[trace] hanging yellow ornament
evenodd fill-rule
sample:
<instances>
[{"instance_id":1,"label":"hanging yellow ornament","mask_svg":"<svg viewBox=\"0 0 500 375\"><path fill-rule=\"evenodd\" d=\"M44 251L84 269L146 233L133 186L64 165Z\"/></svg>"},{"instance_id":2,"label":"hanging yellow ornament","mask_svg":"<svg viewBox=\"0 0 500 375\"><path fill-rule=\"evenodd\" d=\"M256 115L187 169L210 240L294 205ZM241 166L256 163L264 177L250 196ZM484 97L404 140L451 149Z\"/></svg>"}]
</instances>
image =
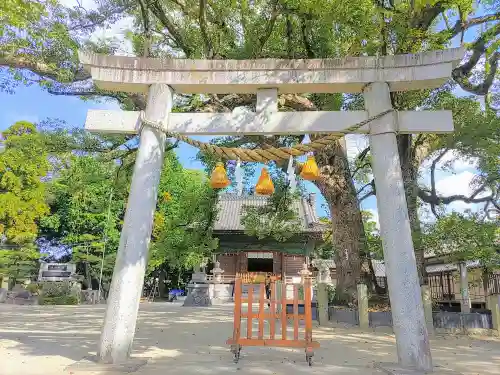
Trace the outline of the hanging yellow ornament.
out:
<instances>
[{"instance_id":1,"label":"hanging yellow ornament","mask_svg":"<svg viewBox=\"0 0 500 375\"><path fill-rule=\"evenodd\" d=\"M215 168L212 173L210 181L210 186L213 188L217 189L224 188L230 185L230 182L227 176L223 163L218 162L220 163L217 163Z\"/></svg>"},{"instance_id":2,"label":"hanging yellow ornament","mask_svg":"<svg viewBox=\"0 0 500 375\"><path fill-rule=\"evenodd\" d=\"M319 169L313 156L308 156L307 161L303 164L302 169L300 173L300 175L303 179L311 181L318 179L319 175Z\"/></svg>"},{"instance_id":3,"label":"hanging yellow ornament","mask_svg":"<svg viewBox=\"0 0 500 375\"><path fill-rule=\"evenodd\" d=\"M267 168L263 168L262 170L255 189L257 194L264 195L270 195L274 193L274 185L269 175Z\"/></svg>"}]
</instances>

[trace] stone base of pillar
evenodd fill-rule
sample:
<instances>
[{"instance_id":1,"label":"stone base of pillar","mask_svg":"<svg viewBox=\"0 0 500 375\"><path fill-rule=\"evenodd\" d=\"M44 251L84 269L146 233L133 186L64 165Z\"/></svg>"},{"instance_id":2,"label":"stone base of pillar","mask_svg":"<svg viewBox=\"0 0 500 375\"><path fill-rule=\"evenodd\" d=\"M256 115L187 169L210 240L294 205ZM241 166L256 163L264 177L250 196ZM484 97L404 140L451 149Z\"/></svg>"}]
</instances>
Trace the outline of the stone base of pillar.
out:
<instances>
[{"instance_id":1,"label":"stone base of pillar","mask_svg":"<svg viewBox=\"0 0 500 375\"><path fill-rule=\"evenodd\" d=\"M148 358L128 358L125 362L117 364L99 362L98 357L96 356L90 356L84 358L81 360L72 364L65 368L65 373L77 375L100 374L124 374L135 373L148 363Z\"/></svg>"},{"instance_id":2,"label":"stone base of pillar","mask_svg":"<svg viewBox=\"0 0 500 375\"><path fill-rule=\"evenodd\" d=\"M400 365L392 363L375 363L375 368L382 371L384 373L390 375L422 375L426 374L439 375L464 375L455 371L446 370L439 367L434 367L433 371L426 371L411 369L402 368Z\"/></svg>"}]
</instances>

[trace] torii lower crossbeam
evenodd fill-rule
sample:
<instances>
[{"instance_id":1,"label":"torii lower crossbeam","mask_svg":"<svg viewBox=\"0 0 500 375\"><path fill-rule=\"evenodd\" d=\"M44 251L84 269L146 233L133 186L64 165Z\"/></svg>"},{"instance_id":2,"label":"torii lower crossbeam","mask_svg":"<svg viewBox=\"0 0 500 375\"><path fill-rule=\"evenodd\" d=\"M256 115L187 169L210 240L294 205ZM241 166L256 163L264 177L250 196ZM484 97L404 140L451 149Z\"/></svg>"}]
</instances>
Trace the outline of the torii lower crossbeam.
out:
<instances>
[{"instance_id":1,"label":"torii lower crossbeam","mask_svg":"<svg viewBox=\"0 0 500 375\"><path fill-rule=\"evenodd\" d=\"M265 115L243 111L236 111L232 113L171 113L163 128L166 132L187 135L206 135L210 136L225 135L260 135L305 134L318 133L341 134L348 128L369 118L367 111L327 112L323 111L303 112L277 112L269 115ZM404 111L398 112L396 122L399 126L396 130L399 134L438 133L445 133L453 131L452 111L441 110L443 111ZM104 133L137 134L141 126L140 112L126 111L96 110L89 110L86 121L85 129L91 132ZM358 129L353 133L369 134L369 124Z\"/></svg>"}]
</instances>

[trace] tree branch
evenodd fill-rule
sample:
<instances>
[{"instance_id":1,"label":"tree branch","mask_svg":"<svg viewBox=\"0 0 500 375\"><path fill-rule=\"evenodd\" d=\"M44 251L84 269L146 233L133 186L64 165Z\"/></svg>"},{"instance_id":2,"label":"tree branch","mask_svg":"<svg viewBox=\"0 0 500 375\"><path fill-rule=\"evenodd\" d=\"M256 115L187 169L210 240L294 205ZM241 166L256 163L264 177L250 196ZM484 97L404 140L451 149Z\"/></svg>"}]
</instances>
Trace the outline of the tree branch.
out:
<instances>
[{"instance_id":1,"label":"tree branch","mask_svg":"<svg viewBox=\"0 0 500 375\"><path fill-rule=\"evenodd\" d=\"M87 31L92 30L105 24L116 20L124 14L133 8L135 4L133 1L128 1L127 3L122 5L115 8L112 5L108 6L102 6L92 11L88 12L81 7L78 8L84 11L84 17L75 17L76 23L68 25L68 31Z\"/></svg>"},{"instance_id":2,"label":"tree branch","mask_svg":"<svg viewBox=\"0 0 500 375\"><path fill-rule=\"evenodd\" d=\"M445 197L436 195L438 194L433 195L428 191L418 187L418 197L426 203L437 205L444 204L449 204L456 201L462 201L469 204L484 203L490 201L494 204L494 196L493 194L489 196L481 198L476 198L476 196L483 192L486 187L486 183L472 193L472 195L468 197L461 195L454 195Z\"/></svg>"},{"instance_id":3,"label":"tree branch","mask_svg":"<svg viewBox=\"0 0 500 375\"><path fill-rule=\"evenodd\" d=\"M41 61L39 57L33 56L17 54L8 54L0 51L0 66L3 66L15 69L26 69L37 75L53 80L57 80L60 78L56 69L52 66ZM91 78L90 74L82 69L73 70L73 76L71 80L73 82L77 82L87 80Z\"/></svg>"},{"instance_id":4,"label":"tree branch","mask_svg":"<svg viewBox=\"0 0 500 375\"><path fill-rule=\"evenodd\" d=\"M456 36L460 33L463 32L472 27L480 25L491 21L500 20L500 13L496 13L494 14L485 15L483 16L474 18L464 21L459 17L454 26L446 30L439 32L442 33L451 33L448 39L451 39Z\"/></svg>"},{"instance_id":5,"label":"tree branch","mask_svg":"<svg viewBox=\"0 0 500 375\"><path fill-rule=\"evenodd\" d=\"M193 52L192 48L186 44L184 39L179 31L176 27L174 23L167 14L162 7L159 0L154 0L147 3L147 6L160 22L167 30L170 33L177 44L182 50L188 58L192 56Z\"/></svg>"},{"instance_id":6,"label":"tree branch","mask_svg":"<svg viewBox=\"0 0 500 375\"><path fill-rule=\"evenodd\" d=\"M474 68L478 63L482 55L486 52L488 43L490 40L500 34L500 21L491 29L481 35L472 45L472 53L468 61L462 65L453 69L452 74L453 79L466 91L479 95L486 95L493 83L497 71L500 54L497 50L492 54L486 63L490 65L490 69L483 82L477 85L470 83L468 79L470 76Z\"/></svg>"},{"instance_id":7,"label":"tree branch","mask_svg":"<svg viewBox=\"0 0 500 375\"><path fill-rule=\"evenodd\" d=\"M264 31L262 35L259 39L259 44L258 48L254 52L254 57L261 55L263 49L273 32L276 21L279 14L278 10L278 6L279 0L274 0L272 6L271 15Z\"/></svg>"},{"instance_id":8,"label":"tree branch","mask_svg":"<svg viewBox=\"0 0 500 375\"><path fill-rule=\"evenodd\" d=\"M308 39L307 34L307 26L306 22L304 18L301 18L301 34L304 47L306 51L307 57L311 59L315 57L315 54Z\"/></svg>"},{"instance_id":9,"label":"tree branch","mask_svg":"<svg viewBox=\"0 0 500 375\"><path fill-rule=\"evenodd\" d=\"M143 23L144 35L143 56L147 58L148 57L150 56L151 40L151 32L149 19L147 10L146 6L143 1L144 0L138 0L140 5L141 12L141 16Z\"/></svg>"},{"instance_id":10,"label":"tree branch","mask_svg":"<svg viewBox=\"0 0 500 375\"><path fill-rule=\"evenodd\" d=\"M357 158L360 162L364 160L368 154L369 150L370 152L370 148L369 146L365 148L357 157Z\"/></svg>"},{"instance_id":11,"label":"tree branch","mask_svg":"<svg viewBox=\"0 0 500 375\"><path fill-rule=\"evenodd\" d=\"M95 96L112 98L118 101L119 104L125 105L129 104L136 110L144 110L146 106L146 98L144 94L138 93L127 93L108 91L101 91L94 88L86 88L82 89L74 88L60 87L58 88L50 87L46 90L52 95L63 96L70 96L91 97Z\"/></svg>"},{"instance_id":12,"label":"tree branch","mask_svg":"<svg viewBox=\"0 0 500 375\"><path fill-rule=\"evenodd\" d=\"M198 17L201 35L205 45L205 54L208 59L212 59L214 54L213 47L209 37L207 33L206 12L206 8L207 0L199 0L199 12Z\"/></svg>"},{"instance_id":13,"label":"tree branch","mask_svg":"<svg viewBox=\"0 0 500 375\"><path fill-rule=\"evenodd\" d=\"M442 159L449 150L446 148L440 153L436 159L434 159L431 165L431 176L430 174L431 182L431 192L432 196L436 196L435 172L435 170L438 162ZM433 214L434 214L436 218L440 218L436 210L436 206L435 204L431 202L431 210Z\"/></svg>"},{"instance_id":14,"label":"tree branch","mask_svg":"<svg viewBox=\"0 0 500 375\"><path fill-rule=\"evenodd\" d=\"M412 20L410 26L417 29L426 30L431 26L435 19L437 17L449 7L450 5L448 0L437 1L433 6L428 6L422 9L420 13L420 17L417 17Z\"/></svg>"},{"instance_id":15,"label":"tree branch","mask_svg":"<svg viewBox=\"0 0 500 375\"><path fill-rule=\"evenodd\" d=\"M373 180L371 181L360 188L356 193L357 196L360 193L366 188L370 186L372 186L372 184Z\"/></svg>"},{"instance_id":16,"label":"tree branch","mask_svg":"<svg viewBox=\"0 0 500 375\"><path fill-rule=\"evenodd\" d=\"M352 173L352 174L353 179L355 175L361 170L366 167L370 166L371 164L370 162L366 162L361 165L355 168L355 169Z\"/></svg>"},{"instance_id":17,"label":"tree branch","mask_svg":"<svg viewBox=\"0 0 500 375\"><path fill-rule=\"evenodd\" d=\"M374 191L371 191L367 193L363 196L359 198L358 197L358 202L360 203L366 199L372 196L375 196L376 195Z\"/></svg>"},{"instance_id":18,"label":"tree branch","mask_svg":"<svg viewBox=\"0 0 500 375\"><path fill-rule=\"evenodd\" d=\"M363 191L366 187L371 186L371 190L363 195L362 197L358 198L358 202L360 203L364 200L372 196L376 195L376 191L375 182L373 178L372 181L362 187L356 194L356 195Z\"/></svg>"}]
</instances>

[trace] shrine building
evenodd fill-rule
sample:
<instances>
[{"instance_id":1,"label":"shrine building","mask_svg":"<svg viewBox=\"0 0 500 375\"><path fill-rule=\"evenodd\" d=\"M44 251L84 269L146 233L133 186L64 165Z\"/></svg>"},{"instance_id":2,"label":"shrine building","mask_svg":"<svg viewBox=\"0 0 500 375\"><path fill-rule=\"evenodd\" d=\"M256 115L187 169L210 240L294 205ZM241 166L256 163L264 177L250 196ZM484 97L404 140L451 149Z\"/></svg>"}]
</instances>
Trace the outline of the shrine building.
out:
<instances>
[{"instance_id":1,"label":"shrine building","mask_svg":"<svg viewBox=\"0 0 500 375\"><path fill-rule=\"evenodd\" d=\"M246 234L242 219L245 214L245 207L254 207L265 206L268 196L252 195L220 194L218 204L218 216L214 226L214 236L219 239L219 246L215 256L216 260L220 262L220 266L224 271L224 275L235 275L253 277L271 272L277 279L282 279L286 276L298 276L298 272L302 269L304 264L310 265L309 256L313 254L314 249L323 242L323 235L328 229L329 225L320 222L316 211L316 194L312 193L307 197L301 197L293 202L293 207L300 222L301 231L283 243L271 238L260 239Z\"/></svg>"}]
</instances>

